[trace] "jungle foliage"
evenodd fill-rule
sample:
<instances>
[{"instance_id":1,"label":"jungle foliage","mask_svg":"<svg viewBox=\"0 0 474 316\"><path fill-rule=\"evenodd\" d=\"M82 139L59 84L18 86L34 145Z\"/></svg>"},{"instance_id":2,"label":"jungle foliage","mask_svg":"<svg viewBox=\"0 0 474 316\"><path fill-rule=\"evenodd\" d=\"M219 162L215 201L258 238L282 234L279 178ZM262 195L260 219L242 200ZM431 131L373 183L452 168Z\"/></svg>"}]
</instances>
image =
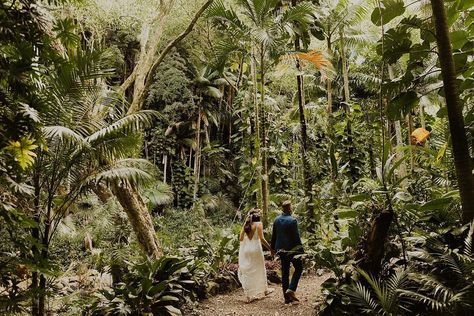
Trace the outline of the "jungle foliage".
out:
<instances>
[{"instance_id":1,"label":"jungle foliage","mask_svg":"<svg viewBox=\"0 0 474 316\"><path fill-rule=\"evenodd\" d=\"M196 1L174 0L78 0L74 1L2 0L0 8L0 313L43 315L179 315L191 312L202 299L237 287L238 231L249 208L262 207L266 233L271 232L271 220L280 213L281 201L292 200L302 233L306 271L332 273L323 284L315 312L324 315L470 315L474 309L473 241L474 221L474 101L474 1L456 0L407 1L401 0L222 0Z\"/></svg>"}]
</instances>

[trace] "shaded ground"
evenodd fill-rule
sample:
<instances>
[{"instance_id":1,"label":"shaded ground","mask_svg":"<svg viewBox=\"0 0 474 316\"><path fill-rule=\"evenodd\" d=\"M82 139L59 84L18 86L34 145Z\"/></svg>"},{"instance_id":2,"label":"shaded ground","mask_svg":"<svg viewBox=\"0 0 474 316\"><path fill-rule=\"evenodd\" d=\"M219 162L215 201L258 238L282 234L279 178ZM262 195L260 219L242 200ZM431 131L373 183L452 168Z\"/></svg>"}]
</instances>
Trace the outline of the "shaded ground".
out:
<instances>
[{"instance_id":1,"label":"shaded ground","mask_svg":"<svg viewBox=\"0 0 474 316\"><path fill-rule=\"evenodd\" d=\"M309 275L301 278L298 289L296 293L300 301L300 305L285 305L283 302L283 295L280 285L270 285L275 291L263 299L246 304L243 290L241 289L222 295L216 296L202 302L196 310L194 315L203 316L270 316L302 315L307 316L314 315L314 308L317 297L320 295L320 286L331 274L325 274L321 276Z\"/></svg>"}]
</instances>

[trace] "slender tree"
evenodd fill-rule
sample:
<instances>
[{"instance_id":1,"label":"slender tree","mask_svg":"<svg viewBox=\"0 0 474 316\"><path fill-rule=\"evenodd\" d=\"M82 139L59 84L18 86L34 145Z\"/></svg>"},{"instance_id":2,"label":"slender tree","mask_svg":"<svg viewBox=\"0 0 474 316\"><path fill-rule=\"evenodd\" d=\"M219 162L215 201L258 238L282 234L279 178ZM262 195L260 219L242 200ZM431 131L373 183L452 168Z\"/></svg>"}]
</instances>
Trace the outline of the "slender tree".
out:
<instances>
[{"instance_id":1,"label":"slender tree","mask_svg":"<svg viewBox=\"0 0 474 316\"><path fill-rule=\"evenodd\" d=\"M439 59L443 81L449 122L454 159L460 194L462 207L462 219L464 223L468 223L474 219L474 178L472 172L471 158L469 152L462 110L462 106L460 102L456 80L456 71L453 56L445 7L444 0L431 0L437 42L439 55Z\"/></svg>"},{"instance_id":2,"label":"slender tree","mask_svg":"<svg viewBox=\"0 0 474 316\"><path fill-rule=\"evenodd\" d=\"M303 166L303 175L306 211L308 223L308 231L314 231L314 208L312 186L312 179L310 175L310 167L307 155L308 149L308 144L307 127L304 108L305 107L304 88L304 79L302 74L298 74L296 77L297 83L298 107L299 111L301 143L301 154ZM296 34L294 42L295 51L300 51L300 37L297 32ZM296 66L299 73L301 70L300 61L296 59ZM297 0L292 0L292 5L293 7L297 5Z\"/></svg>"},{"instance_id":3,"label":"slender tree","mask_svg":"<svg viewBox=\"0 0 474 316\"><path fill-rule=\"evenodd\" d=\"M310 16L312 7L301 5L291 8L280 14L276 14L279 2L278 0L237 0L240 11L235 11L231 8L226 8L222 1L216 2L209 10L209 17L219 23L227 25L227 30L232 34L240 36L240 40L249 44L250 50L252 70L252 76L254 87L255 125L256 135L255 147L257 163L257 170L256 179L259 192L257 194L257 202L261 201L263 222L266 223L268 219L269 192L268 187L269 176L267 159L268 153L267 116L265 102L266 97L265 86L265 80L266 72L271 62L268 57L281 55L284 51L282 50L288 39L288 31L295 22L306 23ZM235 46L235 38L231 38L231 43L226 43L226 54L242 48ZM239 12L246 17L241 20ZM259 93L260 99L256 94Z\"/></svg>"}]
</instances>

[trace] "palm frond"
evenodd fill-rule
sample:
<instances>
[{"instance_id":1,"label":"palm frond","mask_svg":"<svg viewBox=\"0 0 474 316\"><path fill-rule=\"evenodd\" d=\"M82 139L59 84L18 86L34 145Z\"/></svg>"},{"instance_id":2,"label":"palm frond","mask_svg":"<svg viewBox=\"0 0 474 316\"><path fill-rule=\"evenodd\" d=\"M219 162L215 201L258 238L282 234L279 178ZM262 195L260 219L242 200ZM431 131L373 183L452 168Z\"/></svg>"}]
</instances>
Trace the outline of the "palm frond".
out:
<instances>
[{"instance_id":1,"label":"palm frond","mask_svg":"<svg viewBox=\"0 0 474 316\"><path fill-rule=\"evenodd\" d=\"M348 47L354 48L366 46L370 45L372 43L376 42L376 39L369 33L358 33L354 34L345 34L343 37L344 44Z\"/></svg>"},{"instance_id":2,"label":"palm frond","mask_svg":"<svg viewBox=\"0 0 474 316\"><path fill-rule=\"evenodd\" d=\"M313 5L308 3L303 3L296 6L291 7L284 11L284 12L281 16L277 18L277 21L283 24L286 23L291 23L298 22L301 26L312 22L312 14L315 9Z\"/></svg>"},{"instance_id":3,"label":"palm frond","mask_svg":"<svg viewBox=\"0 0 474 316\"><path fill-rule=\"evenodd\" d=\"M144 197L152 207L171 204L173 202L174 194L172 188L164 182L159 181L150 185L150 187L145 189L143 192Z\"/></svg>"},{"instance_id":4,"label":"palm frond","mask_svg":"<svg viewBox=\"0 0 474 316\"><path fill-rule=\"evenodd\" d=\"M378 299L382 306L384 306L387 299L386 290L386 289L385 285L380 282L372 276L367 273L363 270L361 269L357 269L360 274L364 277L369 284L376 295Z\"/></svg>"},{"instance_id":5,"label":"palm frond","mask_svg":"<svg viewBox=\"0 0 474 316\"><path fill-rule=\"evenodd\" d=\"M439 300L432 298L419 292L412 291L408 290L400 290L400 293L405 296L410 298L417 302L421 302L421 303L426 305L431 309L440 312L444 311L446 309L446 305L444 302L440 302Z\"/></svg>"},{"instance_id":6,"label":"palm frond","mask_svg":"<svg viewBox=\"0 0 474 316\"><path fill-rule=\"evenodd\" d=\"M101 140L108 137L110 134L119 132L130 133L134 133L138 132L143 128L151 126L153 119L160 117L159 113L155 111L151 110L142 110L137 112L131 113L109 125L97 131L85 139L92 144Z\"/></svg>"},{"instance_id":7,"label":"palm frond","mask_svg":"<svg viewBox=\"0 0 474 316\"><path fill-rule=\"evenodd\" d=\"M206 16L212 20L221 22L228 25L232 28L241 30L245 30L247 28L243 21L241 21L236 12L232 8L228 8L224 5L223 1L219 0L214 2L206 11Z\"/></svg>"},{"instance_id":8,"label":"palm frond","mask_svg":"<svg viewBox=\"0 0 474 316\"><path fill-rule=\"evenodd\" d=\"M465 239L464 244L464 249L463 253L468 256L472 256L473 254L473 247L474 229L474 219L470 224L470 228L468 233Z\"/></svg>"},{"instance_id":9,"label":"palm frond","mask_svg":"<svg viewBox=\"0 0 474 316\"><path fill-rule=\"evenodd\" d=\"M102 181L108 184L115 184L123 182L127 182L133 185L137 185L151 183L156 177L156 166L147 160L143 159L137 159L129 158L115 161L109 166L104 167L96 174L88 178L98 183Z\"/></svg>"},{"instance_id":10,"label":"palm frond","mask_svg":"<svg viewBox=\"0 0 474 316\"><path fill-rule=\"evenodd\" d=\"M105 138L101 141L96 143L93 148L94 150L93 155L96 160L102 162L109 162L113 161L117 159L123 159L129 157L135 157L139 155L140 150L142 143L142 138L140 134L136 133L114 133Z\"/></svg>"},{"instance_id":11,"label":"palm frond","mask_svg":"<svg viewBox=\"0 0 474 316\"><path fill-rule=\"evenodd\" d=\"M57 139L61 141L70 145L78 146L83 147L89 147L89 144L85 138L71 129L65 126L45 126L43 129L44 136L48 139Z\"/></svg>"},{"instance_id":12,"label":"palm frond","mask_svg":"<svg viewBox=\"0 0 474 316\"><path fill-rule=\"evenodd\" d=\"M350 288L344 291L349 296L352 302L361 309L363 313L373 314L378 315L381 309L379 305L373 297L369 289L368 289L363 285L359 282L357 282Z\"/></svg>"},{"instance_id":13,"label":"palm frond","mask_svg":"<svg viewBox=\"0 0 474 316\"><path fill-rule=\"evenodd\" d=\"M331 62L327 59L321 51L316 49L306 53L300 52L285 55L281 57L281 60L286 63L290 63L294 65L298 62L304 67L310 65L323 72L332 66Z\"/></svg>"}]
</instances>

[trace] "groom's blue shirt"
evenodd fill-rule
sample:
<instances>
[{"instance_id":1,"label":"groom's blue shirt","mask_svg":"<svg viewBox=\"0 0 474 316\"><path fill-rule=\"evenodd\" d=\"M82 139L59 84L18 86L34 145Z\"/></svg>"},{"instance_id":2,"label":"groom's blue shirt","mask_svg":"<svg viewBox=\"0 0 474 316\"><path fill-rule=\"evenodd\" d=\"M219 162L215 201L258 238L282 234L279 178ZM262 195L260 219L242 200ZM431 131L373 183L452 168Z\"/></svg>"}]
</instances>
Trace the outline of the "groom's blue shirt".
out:
<instances>
[{"instance_id":1,"label":"groom's blue shirt","mask_svg":"<svg viewBox=\"0 0 474 316\"><path fill-rule=\"evenodd\" d=\"M274 222L272 235L271 246L275 251L281 250L288 251L293 251L297 253L301 253L303 252L301 239L300 238L297 221L294 217L290 215L284 214L277 217Z\"/></svg>"}]
</instances>

